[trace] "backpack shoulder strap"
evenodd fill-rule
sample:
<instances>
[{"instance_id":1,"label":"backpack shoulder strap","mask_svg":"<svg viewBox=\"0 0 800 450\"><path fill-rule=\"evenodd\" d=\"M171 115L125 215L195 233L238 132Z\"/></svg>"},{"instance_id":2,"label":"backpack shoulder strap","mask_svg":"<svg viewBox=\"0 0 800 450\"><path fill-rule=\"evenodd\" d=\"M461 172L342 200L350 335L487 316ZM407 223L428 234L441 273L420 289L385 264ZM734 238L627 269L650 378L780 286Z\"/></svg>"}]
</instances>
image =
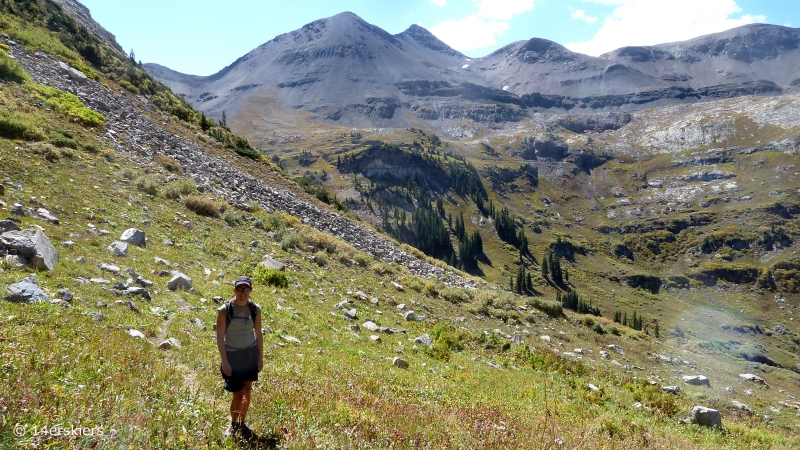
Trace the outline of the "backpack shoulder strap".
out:
<instances>
[{"instance_id":1,"label":"backpack shoulder strap","mask_svg":"<svg viewBox=\"0 0 800 450\"><path fill-rule=\"evenodd\" d=\"M225 303L226 309L226 332L232 320L232 300L230 300Z\"/></svg>"},{"instance_id":2,"label":"backpack shoulder strap","mask_svg":"<svg viewBox=\"0 0 800 450\"><path fill-rule=\"evenodd\" d=\"M257 309L255 304L252 300L248 300L248 305L251 312L253 324L255 328L255 320L257 313Z\"/></svg>"}]
</instances>

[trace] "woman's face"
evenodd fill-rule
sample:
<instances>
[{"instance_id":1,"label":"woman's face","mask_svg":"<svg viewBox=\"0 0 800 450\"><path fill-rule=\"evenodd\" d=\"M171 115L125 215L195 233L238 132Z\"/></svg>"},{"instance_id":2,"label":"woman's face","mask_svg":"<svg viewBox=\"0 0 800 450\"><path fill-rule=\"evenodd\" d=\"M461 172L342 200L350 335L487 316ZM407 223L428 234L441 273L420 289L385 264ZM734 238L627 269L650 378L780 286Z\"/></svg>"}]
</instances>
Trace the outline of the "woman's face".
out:
<instances>
[{"instance_id":1,"label":"woman's face","mask_svg":"<svg viewBox=\"0 0 800 450\"><path fill-rule=\"evenodd\" d=\"M252 292L252 288L246 285L241 285L234 288L234 292L237 300L246 300L248 299L251 292Z\"/></svg>"}]
</instances>

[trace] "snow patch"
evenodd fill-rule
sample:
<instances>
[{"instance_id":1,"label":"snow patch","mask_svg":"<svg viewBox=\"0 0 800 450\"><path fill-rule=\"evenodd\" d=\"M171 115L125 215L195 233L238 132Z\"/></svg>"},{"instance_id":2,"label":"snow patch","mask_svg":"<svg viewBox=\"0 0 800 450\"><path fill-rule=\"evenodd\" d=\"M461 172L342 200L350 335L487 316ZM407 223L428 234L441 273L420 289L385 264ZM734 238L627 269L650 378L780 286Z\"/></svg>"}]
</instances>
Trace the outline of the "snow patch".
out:
<instances>
[{"instance_id":1,"label":"snow patch","mask_svg":"<svg viewBox=\"0 0 800 450\"><path fill-rule=\"evenodd\" d=\"M461 67L464 69L468 68L469 64L465 64Z\"/></svg>"},{"instance_id":2,"label":"snow patch","mask_svg":"<svg viewBox=\"0 0 800 450\"><path fill-rule=\"evenodd\" d=\"M501 89L504 91L507 91L509 87L510 86L505 86Z\"/></svg>"}]
</instances>

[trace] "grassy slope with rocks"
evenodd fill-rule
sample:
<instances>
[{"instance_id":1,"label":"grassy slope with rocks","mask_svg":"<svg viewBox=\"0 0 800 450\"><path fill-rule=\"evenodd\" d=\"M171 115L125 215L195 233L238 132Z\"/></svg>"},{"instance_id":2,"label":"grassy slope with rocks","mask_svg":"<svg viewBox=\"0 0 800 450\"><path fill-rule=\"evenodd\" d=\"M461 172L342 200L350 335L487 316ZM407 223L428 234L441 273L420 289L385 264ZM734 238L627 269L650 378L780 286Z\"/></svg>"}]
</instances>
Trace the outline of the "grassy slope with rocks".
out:
<instances>
[{"instance_id":1,"label":"grassy slope with rocks","mask_svg":"<svg viewBox=\"0 0 800 450\"><path fill-rule=\"evenodd\" d=\"M0 85L3 112L39 134L0 139L4 212L17 202L28 208L46 208L61 220L58 226L30 214L20 218L22 228L41 226L62 257L54 272L33 272L51 298L64 287L76 294L70 305L0 303L0 359L4 382L0 390L0 443L4 447L188 448L236 446L221 435L227 420L227 397L221 390L213 331L215 296L228 297L231 280L241 273L257 273L256 300L264 307L267 361L248 421L265 436L264 446L280 441L281 448L415 448L670 447L693 448L791 447L797 440L797 421L787 396L797 392L797 376L788 370L765 368L769 386L743 383L738 377L748 363L719 355L733 351L756 352L767 337L724 331L723 324L742 323L765 306L753 293L731 285L718 292L697 288L681 294L681 303L670 292L654 294L623 287L604 266L627 264L592 252L570 274L570 282L596 298L595 304L649 312L644 306L659 305L663 329L660 340L617 324L617 333L596 334L591 325L613 331L610 320L572 314L550 317L529 305L543 302L492 289L463 290L417 275L419 271L365 252L344 241L304 224L300 217L251 204L246 191L233 190L184 161L174 145L152 146L142 135L153 135L220 159L219 165L286 188L289 183L267 166L250 163L199 134L196 126L166 118L157 110L123 93L114 80L100 77L109 90L104 125L88 128L14 83ZM130 268L154 282L150 300L118 295L110 286L126 279L100 270L102 262ZM695 403L720 408L726 431L709 430L681 422ZM99 98L79 94L86 90L15 53L36 79L73 91L90 108ZM146 248L131 247L128 257L114 257L106 248L128 227L140 227L150 238ZM34 425L103 427L103 437L57 437L31 434ZM406 333L371 333L362 327L358 332L336 306L346 299L357 311L359 325L368 320ZM286 264L287 286L276 273L259 274L255 267L266 253ZM192 276L195 290L173 292L165 289L170 269ZM0 284L7 286L32 273L7 261L0 272ZM682 374L707 373L713 388L683 385ZM586 228L571 227L571 240L595 248ZM192 196L214 202L210 215L198 214ZM545 185L545 195L570 199L559 184ZM487 247L496 264L502 261L502 245L493 240ZM182 347L162 351L156 345L170 337L180 340ZM531 237L536 257L541 257L549 239ZM549 297L555 290L537 275L535 285ZM665 394L657 385L681 384L679 395ZM391 367L395 355L411 363L408 371ZM413 344L414 337L430 333L434 345ZM16 422L30 427L23 439L12 434ZM738 411L732 400L747 402L754 414ZM725 309L733 296L746 313ZM106 278L112 284L83 283L77 279ZM711 323L719 339L698 333ZM405 321L404 312L412 308L420 320ZM785 346L796 334L774 335ZM128 335L130 328L143 332L144 340ZM624 356L608 348L612 344L625 349ZM116 301L132 301L137 311ZM99 323L87 312L105 316ZM295 198L290 191L277 196Z\"/></svg>"}]
</instances>

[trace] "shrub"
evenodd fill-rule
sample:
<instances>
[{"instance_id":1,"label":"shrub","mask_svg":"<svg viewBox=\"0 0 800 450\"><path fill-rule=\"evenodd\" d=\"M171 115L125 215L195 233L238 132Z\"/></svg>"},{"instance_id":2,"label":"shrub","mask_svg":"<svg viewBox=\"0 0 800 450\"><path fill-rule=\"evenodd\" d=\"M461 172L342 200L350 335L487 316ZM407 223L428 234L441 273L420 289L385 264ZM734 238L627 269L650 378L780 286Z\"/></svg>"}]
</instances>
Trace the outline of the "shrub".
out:
<instances>
[{"instance_id":1,"label":"shrub","mask_svg":"<svg viewBox=\"0 0 800 450\"><path fill-rule=\"evenodd\" d=\"M157 195L159 187L161 186L162 182L161 178L156 175L144 175L137 178L134 182L135 186L140 190L148 194L153 196Z\"/></svg>"},{"instance_id":2,"label":"shrub","mask_svg":"<svg viewBox=\"0 0 800 450\"><path fill-rule=\"evenodd\" d=\"M29 80L29 76L22 66L16 61L8 56L4 53L0 52L0 78L13 82L22 83Z\"/></svg>"},{"instance_id":3,"label":"shrub","mask_svg":"<svg viewBox=\"0 0 800 450\"><path fill-rule=\"evenodd\" d=\"M590 315L584 315L583 320L584 325L588 327L590 327L594 326L596 322L595 321L594 317Z\"/></svg>"},{"instance_id":4,"label":"shrub","mask_svg":"<svg viewBox=\"0 0 800 450\"><path fill-rule=\"evenodd\" d=\"M214 217L219 214L221 207L219 203L211 199L209 199L195 195L188 195L183 198L184 205L192 211L201 215Z\"/></svg>"},{"instance_id":5,"label":"shrub","mask_svg":"<svg viewBox=\"0 0 800 450\"><path fill-rule=\"evenodd\" d=\"M472 295L467 290L463 289L445 289L440 291L440 295L446 300L451 303L455 304L466 303L472 300Z\"/></svg>"},{"instance_id":6,"label":"shrub","mask_svg":"<svg viewBox=\"0 0 800 450\"><path fill-rule=\"evenodd\" d=\"M32 123L21 119L13 114L2 111L0 114L0 136L10 139L17 139L29 141L41 141L46 139L46 136L42 130Z\"/></svg>"},{"instance_id":7,"label":"shrub","mask_svg":"<svg viewBox=\"0 0 800 450\"><path fill-rule=\"evenodd\" d=\"M616 336L620 336L621 333L620 332L618 328L614 325L609 325L606 327L606 331L611 334Z\"/></svg>"},{"instance_id":8,"label":"shrub","mask_svg":"<svg viewBox=\"0 0 800 450\"><path fill-rule=\"evenodd\" d=\"M605 334L606 330L605 330L600 322L595 322L591 327L592 330L598 334Z\"/></svg>"},{"instance_id":9,"label":"shrub","mask_svg":"<svg viewBox=\"0 0 800 450\"><path fill-rule=\"evenodd\" d=\"M298 237L296 233L288 233L284 235L281 240L280 246L283 251L288 251L288 250L296 247L298 243Z\"/></svg>"},{"instance_id":10,"label":"shrub","mask_svg":"<svg viewBox=\"0 0 800 450\"><path fill-rule=\"evenodd\" d=\"M322 267L326 266L328 263L328 257L326 252L322 251L319 251L315 253L314 257L313 262L319 266Z\"/></svg>"},{"instance_id":11,"label":"shrub","mask_svg":"<svg viewBox=\"0 0 800 450\"><path fill-rule=\"evenodd\" d=\"M543 312L551 317L559 317L563 316L563 307L560 302L555 301L543 300L536 298L530 298L526 301L528 305L537 309Z\"/></svg>"},{"instance_id":12,"label":"shrub","mask_svg":"<svg viewBox=\"0 0 800 450\"><path fill-rule=\"evenodd\" d=\"M154 161L164 167L168 171L174 173L182 173L183 169L181 165L174 159L166 155L158 154L154 157Z\"/></svg>"},{"instance_id":13,"label":"shrub","mask_svg":"<svg viewBox=\"0 0 800 450\"><path fill-rule=\"evenodd\" d=\"M265 285L269 285L282 288L288 287L289 283L287 275L282 271L276 269L268 268L262 265L257 265L253 271L253 279L256 281Z\"/></svg>"},{"instance_id":14,"label":"shrub","mask_svg":"<svg viewBox=\"0 0 800 450\"><path fill-rule=\"evenodd\" d=\"M349 245L331 234L325 233L311 227L303 227L299 233L299 238L302 243L325 251L331 254L346 252L349 250Z\"/></svg>"},{"instance_id":15,"label":"shrub","mask_svg":"<svg viewBox=\"0 0 800 450\"><path fill-rule=\"evenodd\" d=\"M231 209L224 212L222 216L223 220L230 226L237 226L242 224L243 220L241 216L235 211Z\"/></svg>"},{"instance_id":16,"label":"shrub","mask_svg":"<svg viewBox=\"0 0 800 450\"><path fill-rule=\"evenodd\" d=\"M69 149L64 149L70 152L69 155L63 154L61 150L52 144L48 143L37 142L32 144L30 148L33 153L38 155L42 155L50 162L54 162L58 160L63 156L75 156Z\"/></svg>"},{"instance_id":17,"label":"shrub","mask_svg":"<svg viewBox=\"0 0 800 450\"><path fill-rule=\"evenodd\" d=\"M196 195L198 192L196 184L193 180L186 178L182 178L168 183L164 186L163 191L166 198L176 200L187 195Z\"/></svg>"},{"instance_id":18,"label":"shrub","mask_svg":"<svg viewBox=\"0 0 800 450\"><path fill-rule=\"evenodd\" d=\"M80 142L73 137L66 135L63 133L74 134L70 132L65 132L53 131L49 133L48 140L50 143L57 147L64 147L74 149L79 149L81 146Z\"/></svg>"},{"instance_id":19,"label":"shrub","mask_svg":"<svg viewBox=\"0 0 800 450\"><path fill-rule=\"evenodd\" d=\"M103 115L86 107L77 96L63 91L59 89L34 83L25 83L26 88L33 93L32 100L44 103L52 107L57 111L66 116L76 119L87 126L94 127L101 127L104 123L104 119Z\"/></svg>"},{"instance_id":20,"label":"shrub","mask_svg":"<svg viewBox=\"0 0 800 450\"><path fill-rule=\"evenodd\" d=\"M433 340L433 344L426 349L425 353L429 356L444 362L449 361L452 351L461 352L465 347L465 341L466 333L458 331L448 324L444 323L438 323L433 328L431 332L431 336Z\"/></svg>"}]
</instances>

